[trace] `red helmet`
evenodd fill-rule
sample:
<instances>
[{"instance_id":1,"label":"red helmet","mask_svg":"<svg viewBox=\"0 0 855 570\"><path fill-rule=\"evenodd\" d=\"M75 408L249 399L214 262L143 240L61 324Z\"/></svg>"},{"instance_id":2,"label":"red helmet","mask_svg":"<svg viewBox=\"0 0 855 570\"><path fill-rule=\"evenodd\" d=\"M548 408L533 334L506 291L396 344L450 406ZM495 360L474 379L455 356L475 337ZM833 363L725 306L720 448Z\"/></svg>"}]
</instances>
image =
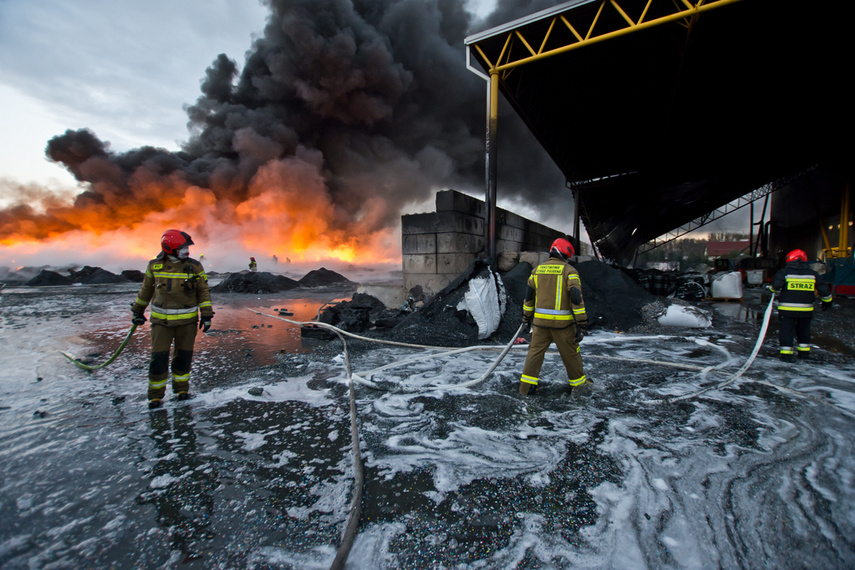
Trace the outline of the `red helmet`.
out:
<instances>
[{"instance_id":1,"label":"red helmet","mask_svg":"<svg viewBox=\"0 0 855 570\"><path fill-rule=\"evenodd\" d=\"M575 251L571 243L567 239L561 238L557 238L552 244L550 249L550 253L557 252L559 256L565 259L569 259L575 255Z\"/></svg>"},{"instance_id":2,"label":"red helmet","mask_svg":"<svg viewBox=\"0 0 855 570\"><path fill-rule=\"evenodd\" d=\"M255 258L254 257L250 257L250 258L251 261L255 261Z\"/></svg>"},{"instance_id":3,"label":"red helmet","mask_svg":"<svg viewBox=\"0 0 855 570\"><path fill-rule=\"evenodd\" d=\"M807 256L804 250L799 249L795 249L788 253L786 258L786 262L790 262L798 260L805 262L807 261Z\"/></svg>"},{"instance_id":4,"label":"red helmet","mask_svg":"<svg viewBox=\"0 0 855 570\"><path fill-rule=\"evenodd\" d=\"M167 254L174 255L178 249L194 244L189 234L175 229L170 229L165 231L161 239L162 250Z\"/></svg>"}]
</instances>

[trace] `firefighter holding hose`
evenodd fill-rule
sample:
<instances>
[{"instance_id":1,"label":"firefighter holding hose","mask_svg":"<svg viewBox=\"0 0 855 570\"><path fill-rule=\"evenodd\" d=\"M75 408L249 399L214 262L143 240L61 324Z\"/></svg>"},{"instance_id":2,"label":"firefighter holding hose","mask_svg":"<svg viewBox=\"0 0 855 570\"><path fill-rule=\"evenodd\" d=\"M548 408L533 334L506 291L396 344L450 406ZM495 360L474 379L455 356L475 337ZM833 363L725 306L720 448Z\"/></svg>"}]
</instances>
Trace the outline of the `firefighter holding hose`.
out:
<instances>
[{"instance_id":1,"label":"firefighter holding hose","mask_svg":"<svg viewBox=\"0 0 855 570\"><path fill-rule=\"evenodd\" d=\"M567 373L571 391L586 384L586 378L583 369L579 345L586 331L587 319L581 288L581 282L578 272L568 262L575 254L573 246L567 239L559 238L552 243L548 260L534 269L529 277L526 297L523 306L523 322L533 325L532 337L520 382L519 394L528 395L537 385L545 353L552 343L556 344Z\"/></svg>"},{"instance_id":2,"label":"firefighter holding hose","mask_svg":"<svg viewBox=\"0 0 855 570\"><path fill-rule=\"evenodd\" d=\"M794 360L794 352L797 352L800 359L806 359L810 356L811 342L810 329L815 299L818 293L824 310L831 308L833 299L829 285L807 262L807 253L799 248L787 254L785 267L779 270L774 277L770 289L778 298L778 312L780 323L779 336L780 356L783 361L790 362ZM797 342L793 345L794 337Z\"/></svg>"},{"instance_id":3,"label":"firefighter holding hose","mask_svg":"<svg viewBox=\"0 0 855 570\"><path fill-rule=\"evenodd\" d=\"M189 246L194 243L187 233L171 228L162 234L161 243L162 251L148 263L141 289L131 307L133 324L140 325L146 322L144 311L150 302L151 332L152 345L149 372L148 397L150 409L159 408L165 395L170 366L170 349L174 343L173 357L171 361L172 389L178 400L189 400L189 381L197 327L205 333L210 329L213 313L207 277L201 263L189 257Z\"/></svg>"}]
</instances>

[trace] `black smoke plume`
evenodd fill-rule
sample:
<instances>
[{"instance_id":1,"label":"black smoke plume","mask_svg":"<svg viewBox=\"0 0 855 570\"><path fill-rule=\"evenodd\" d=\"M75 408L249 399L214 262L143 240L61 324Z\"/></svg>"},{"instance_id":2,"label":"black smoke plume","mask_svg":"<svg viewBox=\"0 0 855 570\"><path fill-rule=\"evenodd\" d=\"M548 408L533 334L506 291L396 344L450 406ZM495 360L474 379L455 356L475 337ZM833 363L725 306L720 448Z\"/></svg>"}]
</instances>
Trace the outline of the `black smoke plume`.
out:
<instances>
[{"instance_id":1,"label":"black smoke plume","mask_svg":"<svg viewBox=\"0 0 855 570\"><path fill-rule=\"evenodd\" d=\"M98 223L103 231L131 227L148 213L169 211L191 185L217 201L208 211L225 223L242 211L240 206L268 191L285 193L272 199L298 202L292 180L315 180L302 191L323 194L323 209L331 228L351 236L366 235L398 223L402 207L428 199L434 189L451 188L483 194L486 111L486 83L465 68L465 36L550 6L552 2L500 1L490 18L476 21L459 0L267 0L270 12L263 35L255 40L242 67L222 53L206 71L198 100L186 108L190 136L178 153L145 146L118 154L89 130L69 130L47 142L46 156L64 165L86 188L71 205L43 204L38 210L23 202L0 212L0 239L16 235L39 239ZM556 200L569 199L559 172L504 103L499 132L499 197L523 195L527 202L549 206ZM205 233L205 224L200 221L194 231Z\"/></svg>"}]
</instances>

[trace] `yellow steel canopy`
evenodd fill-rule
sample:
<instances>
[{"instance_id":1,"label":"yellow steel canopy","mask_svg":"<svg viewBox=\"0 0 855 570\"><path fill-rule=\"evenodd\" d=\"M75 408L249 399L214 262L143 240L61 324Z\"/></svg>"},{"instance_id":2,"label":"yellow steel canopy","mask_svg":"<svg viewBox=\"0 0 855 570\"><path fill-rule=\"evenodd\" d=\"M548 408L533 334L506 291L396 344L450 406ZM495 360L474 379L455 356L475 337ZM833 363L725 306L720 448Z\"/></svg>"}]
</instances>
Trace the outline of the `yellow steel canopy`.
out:
<instances>
[{"instance_id":1,"label":"yellow steel canopy","mask_svg":"<svg viewBox=\"0 0 855 570\"><path fill-rule=\"evenodd\" d=\"M466 38L469 63L498 80L500 90L559 167L579 200L581 215L590 237L605 258L626 259L644 243L773 181L789 179L820 163L851 169L853 119L850 82L855 44L850 28L855 2L847 0L575 0Z\"/></svg>"}]
</instances>

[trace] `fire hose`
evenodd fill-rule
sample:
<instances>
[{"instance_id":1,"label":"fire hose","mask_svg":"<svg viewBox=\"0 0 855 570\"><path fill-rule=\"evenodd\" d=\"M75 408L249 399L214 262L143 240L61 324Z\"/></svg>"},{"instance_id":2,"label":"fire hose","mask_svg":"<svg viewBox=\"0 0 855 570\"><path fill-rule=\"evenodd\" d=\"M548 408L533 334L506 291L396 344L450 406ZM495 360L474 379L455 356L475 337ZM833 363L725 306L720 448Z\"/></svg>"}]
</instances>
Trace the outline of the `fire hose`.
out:
<instances>
[{"instance_id":1,"label":"fire hose","mask_svg":"<svg viewBox=\"0 0 855 570\"><path fill-rule=\"evenodd\" d=\"M79 367L90 372L96 370L100 369L112 363L122 352L128 343L137 326L136 324L133 324L126 336L118 348L107 361L98 365L88 365L74 358L65 352L61 352L61 354L74 364Z\"/></svg>"},{"instance_id":2,"label":"fire hose","mask_svg":"<svg viewBox=\"0 0 855 570\"><path fill-rule=\"evenodd\" d=\"M364 482L364 475L358 433L354 385L355 379L370 387L381 388L374 383L352 373L345 336L360 340L364 340L394 346L413 348L445 350L445 354L454 354L476 349L495 349L495 346L475 346L448 350L448 347L429 346L370 338L344 331L332 325L316 321L302 322L268 314L257 309L246 308L257 314L301 326L315 326L329 330L336 334L343 343L345 363L348 383L351 421L351 434L355 477L353 494L348 519L338 551L331 568L336 570L343 569L353 543L361 514L362 487ZM525 325L521 324L519 328L487 371L478 378L461 384L432 386L427 389L467 388L477 384L488 378L513 346ZM772 308L772 302L770 301L761 331L753 352L743 367L726 382L717 386L718 388L733 382L745 372L754 360L764 339ZM393 366L388 365L368 372L368 375ZM675 365L679 367L699 370L696 366ZM670 398L666 400L655 400L650 403L656 403L675 400ZM678 399L693 397L699 394L689 394ZM715 367L707 367L700 371L706 372ZM427 358L434 358L442 355L431 355ZM624 359L612 357L616 360ZM672 363L658 363L667 365ZM407 359L411 361L418 359Z\"/></svg>"}]
</instances>

